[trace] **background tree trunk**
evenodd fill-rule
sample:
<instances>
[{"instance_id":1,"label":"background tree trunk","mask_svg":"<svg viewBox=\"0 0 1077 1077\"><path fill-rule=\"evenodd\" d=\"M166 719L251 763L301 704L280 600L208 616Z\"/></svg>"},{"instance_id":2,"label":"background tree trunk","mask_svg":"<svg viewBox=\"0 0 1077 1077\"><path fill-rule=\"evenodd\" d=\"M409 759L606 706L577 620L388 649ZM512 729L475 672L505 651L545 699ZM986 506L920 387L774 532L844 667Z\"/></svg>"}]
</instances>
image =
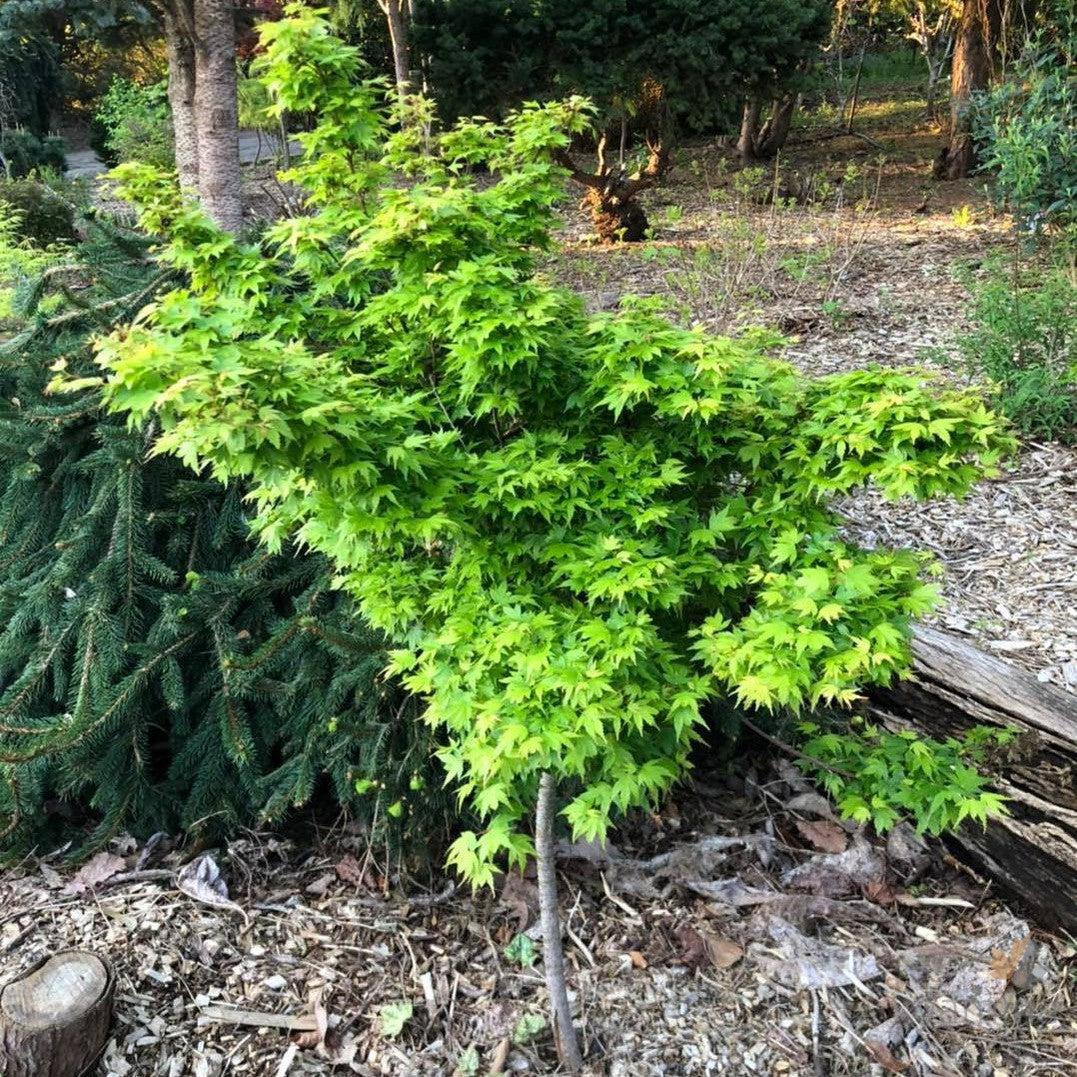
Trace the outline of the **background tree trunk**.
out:
<instances>
[{"instance_id":1,"label":"background tree trunk","mask_svg":"<svg viewBox=\"0 0 1077 1077\"><path fill-rule=\"evenodd\" d=\"M0 1072L6 1077L77 1077L87 1072L105 1045L111 1019L115 980L111 967L96 955L80 952L65 952L46 959L23 977L6 985L0 993Z\"/></svg>"},{"instance_id":2,"label":"background tree trunk","mask_svg":"<svg viewBox=\"0 0 1077 1077\"><path fill-rule=\"evenodd\" d=\"M756 147L756 156L764 158L772 158L783 149L788 138L799 94L788 90L782 97L773 103L772 110L757 138Z\"/></svg>"},{"instance_id":3,"label":"background tree trunk","mask_svg":"<svg viewBox=\"0 0 1077 1077\"><path fill-rule=\"evenodd\" d=\"M741 126L736 148L742 164L747 165L757 160L757 144L760 122L761 103L758 98L752 97L745 101L742 116Z\"/></svg>"},{"instance_id":4,"label":"background tree trunk","mask_svg":"<svg viewBox=\"0 0 1077 1077\"><path fill-rule=\"evenodd\" d=\"M410 13L410 0L378 0L379 5L386 16L393 54L395 78L399 97L403 99L414 92L412 86L410 52L408 40L408 25Z\"/></svg>"},{"instance_id":5,"label":"background tree trunk","mask_svg":"<svg viewBox=\"0 0 1077 1077\"><path fill-rule=\"evenodd\" d=\"M232 0L194 0L193 11L196 76L194 114L198 156L198 192L203 209L224 231L237 232L242 226L243 210L238 141L238 113L234 11Z\"/></svg>"},{"instance_id":6,"label":"background tree trunk","mask_svg":"<svg viewBox=\"0 0 1077 1077\"><path fill-rule=\"evenodd\" d=\"M940 154L935 170L936 177L951 180L968 177L974 166L974 151L967 112L973 93L987 87L991 69L992 26L998 22L998 14L989 10L997 5L994 0L964 0L953 54L951 84L951 116L949 142L944 154Z\"/></svg>"},{"instance_id":7,"label":"background tree trunk","mask_svg":"<svg viewBox=\"0 0 1077 1077\"><path fill-rule=\"evenodd\" d=\"M163 17L168 63L168 96L173 118L176 164L181 187L196 193L198 188L198 141L195 120L195 92L196 70L193 40L193 22L191 9L184 10L185 4L179 3L172 9L164 9Z\"/></svg>"}]
</instances>

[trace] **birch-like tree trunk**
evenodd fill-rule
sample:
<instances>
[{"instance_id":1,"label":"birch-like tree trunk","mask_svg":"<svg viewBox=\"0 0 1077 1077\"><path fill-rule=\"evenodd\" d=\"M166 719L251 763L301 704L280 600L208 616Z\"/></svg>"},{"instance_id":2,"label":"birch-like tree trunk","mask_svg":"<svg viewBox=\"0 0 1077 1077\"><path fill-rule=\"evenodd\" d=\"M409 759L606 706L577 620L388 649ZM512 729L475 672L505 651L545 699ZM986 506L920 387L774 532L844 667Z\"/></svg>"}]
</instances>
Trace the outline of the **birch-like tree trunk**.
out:
<instances>
[{"instance_id":1,"label":"birch-like tree trunk","mask_svg":"<svg viewBox=\"0 0 1077 1077\"><path fill-rule=\"evenodd\" d=\"M243 209L239 153L235 23L233 0L193 0L195 74L194 121L197 140L199 198L205 212L225 231L236 232L242 227Z\"/></svg>"},{"instance_id":2,"label":"birch-like tree trunk","mask_svg":"<svg viewBox=\"0 0 1077 1077\"><path fill-rule=\"evenodd\" d=\"M168 63L168 95L173 121L176 165L181 188L197 194L199 177L198 158L198 141L195 120L195 95L196 73L193 37L193 12L188 5L178 3L164 9L163 17Z\"/></svg>"},{"instance_id":3,"label":"birch-like tree trunk","mask_svg":"<svg viewBox=\"0 0 1077 1077\"><path fill-rule=\"evenodd\" d=\"M403 100L415 91L412 85L410 50L408 39L408 28L410 21L410 0L378 0L378 4L386 17L393 52L394 72L398 95Z\"/></svg>"}]
</instances>

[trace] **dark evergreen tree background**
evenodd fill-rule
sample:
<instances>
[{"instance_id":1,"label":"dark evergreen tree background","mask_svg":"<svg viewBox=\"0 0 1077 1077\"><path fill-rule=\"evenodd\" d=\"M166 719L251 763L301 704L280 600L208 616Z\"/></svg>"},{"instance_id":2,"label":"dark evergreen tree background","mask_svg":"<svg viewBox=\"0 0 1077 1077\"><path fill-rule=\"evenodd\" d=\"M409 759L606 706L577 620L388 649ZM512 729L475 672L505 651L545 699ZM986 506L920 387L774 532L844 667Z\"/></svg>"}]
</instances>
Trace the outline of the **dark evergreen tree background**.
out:
<instances>
[{"instance_id":1,"label":"dark evergreen tree background","mask_svg":"<svg viewBox=\"0 0 1077 1077\"><path fill-rule=\"evenodd\" d=\"M73 396L46 392L57 359L75 373L93 374L88 335L134 315L167 278L146 254L146 241L100 222L71 263L53 268L22 300L27 327L0 349L0 846L8 856L77 828L84 851L123 828L142 835L161 829L210 836L261 820L278 820L291 808L309 803L321 788L415 852L438 837L448 810L417 703L383 678L383 641L354 618L319 556L267 553L248 538L242 491L190 473L170 458L148 456L152 433L101 413L93 387Z\"/></svg>"},{"instance_id":2,"label":"dark evergreen tree background","mask_svg":"<svg viewBox=\"0 0 1077 1077\"><path fill-rule=\"evenodd\" d=\"M415 5L414 43L416 58L424 64L443 119L476 114L497 116L526 100L559 98L575 91L593 98L606 112L631 108L647 83L660 86L673 119L682 131L699 133L734 127L744 96L774 94L816 56L830 26L834 0L648 0L594 0L422 0Z\"/></svg>"}]
</instances>

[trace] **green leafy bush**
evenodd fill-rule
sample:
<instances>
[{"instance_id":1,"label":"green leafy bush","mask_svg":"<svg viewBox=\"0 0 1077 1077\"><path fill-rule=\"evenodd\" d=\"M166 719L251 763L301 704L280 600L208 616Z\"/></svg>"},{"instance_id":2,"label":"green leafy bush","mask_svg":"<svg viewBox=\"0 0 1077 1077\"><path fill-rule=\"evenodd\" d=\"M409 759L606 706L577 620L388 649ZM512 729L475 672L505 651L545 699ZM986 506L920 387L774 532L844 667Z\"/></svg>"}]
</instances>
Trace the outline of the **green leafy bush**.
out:
<instances>
[{"instance_id":1,"label":"green leafy bush","mask_svg":"<svg viewBox=\"0 0 1077 1077\"><path fill-rule=\"evenodd\" d=\"M397 847L417 855L441 840L452 814L415 700L385 676L384 640L354 615L350 601L336 590L325 558L288 549L270 556L250 539L242 489L191 473L173 458L148 454L154 432L103 414L94 389L59 399L45 391L57 361L74 374L92 371L90 334L131 317L173 274L147 258L148 239L97 224L91 241L52 266L35 290L23 288L23 329L0 349L0 804L0 846L6 858L46 841L74 837L84 851L122 828L143 836L159 829L207 837L282 816L325 792Z\"/></svg>"},{"instance_id":2,"label":"green leafy bush","mask_svg":"<svg viewBox=\"0 0 1077 1077\"><path fill-rule=\"evenodd\" d=\"M0 207L0 334L5 334L19 327L20 319L16 312L19 294L50 265L61 256L55 249L46 250L29 243L17 232L17 218Z\"/></svg>"},{"instance_id":3,"label":"green leafy bush","mask_svg":"<svg viewBox=\"0 0 1077 1077\"><path fill-rule=\"evenodd\" d=\"M1072 75L1077 58L1077 39L1072 32L1058 41L1032 40L1006 80L979 98L973 113L973 132L981 165L995 173L995 192L1002 203L1012 210L1027 230L1038 231L1047 223L1064 227L1077 226L1077 79Z\"/></svg>"},{"instance_id":4,"label":"green leafy bush","mask_svg":"<svg viewBox=\"0 0 1077 1077\"><path fill-rule=\"evenodd\" d=\"M137 161L163 168L171 168L174 163L174 140L167 94L167 83L163 81L147 85L140 85L128 79L116 76L103 97L94 115L91 127L91 145L107 164L114 165L123 161Z\"/></svg>"},{"instance_id":5,"label":"green leafy bush","mask_svg":"<svg viewBox=\"0 0 1077 1077\"><path fill-rule=\"evenodd\" d=\"M69 202L46 185L31 178L9 181L0 180L0 214L8 218L12 235L23 238L42 248L58 243L72 241L77 238L74 209Z\"/></svg>"},{"instance_id":6,"label":"green leafy bush","mask_svg":"<svg viewBox=\"0 0 1077 1077\"><path fill-rule=\"evenodd\" d=\"M420 124L389 132L377 85L358 83L358 58L310 11L293 4L289 18L267 28L262 74L279 108L318 114L301 163L286 176L306 193L307 213L277 223L253 244L219 232L161 173L127 164L116 175L149 230L170 237L163 256L190 279L98 345L107 401L135 421L161 424L155 447L224 480L249 478L255 529L272 550L289 536L329 557L362 614L397 643L392 666L427 703L446 773L484 824L457 837L449 861L476 884L490 882L501 858L520 863L534 848L524 826L548 775L569 795L562 815L579 838L601 838L618 812L656 799L682 774L711 700L729 695L745 707L791 710L852 700L862 684L885 683L908 666L908 622L931 607L935 590L921 578L923 557L901 550L862 549L844 540L829 498L871 483L891 497L961 495L1012 443L978 392L955 390L919 371L872 369L812 379L772 357L779 338L758 330L733 339L673 325L650 303L626 300L616 312L589 316L580 297L553 287L536 274L537 255L548 246L566 174L551 159L590 118L581 101L526 107L503 123L468 122L434 137Z\"/></svg>"},{"instance_id":7,"label":"green leafy bush","mask_svg":"<svg viewBox=\"0 0 1077 1077\"><path fill-rule=\"evenodd\" d=\"M886 833L904 814L912 818L918 831L935 835L956 828L968 818L986 825L989 816L1004 812L1004 798L986 789L987 781L978 768L985 764L988 746L1010 743L1016 735L1008 730L976 727L959 740L951 737L942 743L910 731L892 733L858 721L852 731L824 731L816 723L804 722L799 726L808 739L802 749L811 759L798 764L815 778L834 799L841 814L858 822L871 824L879 833Z\"/></svg>"},{"instance_id":8,"label":"green leafy bush","mask_svg":"<svg viewBox=\"0 0 1077 1077\"><path fill-rule=\"evenodd\" d=\"M0 132L0 155L6 163L6 169L0 166L0 178L20 179L29 176L32 172L42 169L54 169L62 172L66 167L64 140L57 136L38 137L28 131L17 129L10 129Z\"/></svg>"},{"instance_id":9,"label":"green leafy bush","mask_svg":"<svg viewBox=\"0 0 1077 1077\"><path fill-rule=\"evenodd\" d=\"M1025 434L1071 441L1077 439L1077 281L1063 251L1046 258L1022 261L1017 250L1011 256L997 255L985 263L981 278L968 280L972 296L972 330L958 338L959 351L971 375L991 381L995 403Z\"/></svg>"}]
</instances>

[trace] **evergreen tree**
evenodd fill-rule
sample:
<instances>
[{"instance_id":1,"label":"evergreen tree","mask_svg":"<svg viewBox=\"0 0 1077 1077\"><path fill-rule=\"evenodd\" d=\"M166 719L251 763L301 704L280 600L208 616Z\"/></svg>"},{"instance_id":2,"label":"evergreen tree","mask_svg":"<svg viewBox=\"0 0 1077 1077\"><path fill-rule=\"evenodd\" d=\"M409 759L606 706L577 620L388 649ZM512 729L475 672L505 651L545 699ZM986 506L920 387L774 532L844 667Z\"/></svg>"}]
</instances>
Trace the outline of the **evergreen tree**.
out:
<instances>
[{"instance_id":1,"label":"evergreen tree","mask_svg":"<svg viewBox=\"0 0 1077 1077\"><path fill-rule=\"evenodd\" d=\"M422 57L443 118L477 114L500 116L524 101L558 99L574 91L592 98L606 118L632 117L645 128L656 119L647 115L654 88L660 87L663 106L681 130L693 132L730 128L744 94L775 95L817 55L833 14L833 0L773 0L765 5L744 0L653 0L645 4L611 0L582 4L569 0L422 0L416 7L414 33L416 55Z\"/></svg>"},{"instance_id":2,"label":"evergreen tree","mask_svg":"<svg viewBox=\"0 0 1077 1077\"><path fill-rule=\"evenodd\" d=\"M156 432L102 414L94 391L56 398L45 391L56 362L74 373L89 367L88 334L130 318L160 286L177 278L145 256L146 242L98 223L94 239L78 251L79 261L53 267L21 301L29 323L0 349L0 848L14 854L86 814L95 824L85 850L125 827L139 833L180 828L209 836L307 803L323 781L339 801L392 826L395 838L427 840L444 801L413 791L430 783L429 752L413 699L385 678L382 639L350 614L321 556L261 550L249 539L242 490L195 475L171 458L148 453ZM423 805L421 834L408 798Z\"/></svg>"}]
</instances>

